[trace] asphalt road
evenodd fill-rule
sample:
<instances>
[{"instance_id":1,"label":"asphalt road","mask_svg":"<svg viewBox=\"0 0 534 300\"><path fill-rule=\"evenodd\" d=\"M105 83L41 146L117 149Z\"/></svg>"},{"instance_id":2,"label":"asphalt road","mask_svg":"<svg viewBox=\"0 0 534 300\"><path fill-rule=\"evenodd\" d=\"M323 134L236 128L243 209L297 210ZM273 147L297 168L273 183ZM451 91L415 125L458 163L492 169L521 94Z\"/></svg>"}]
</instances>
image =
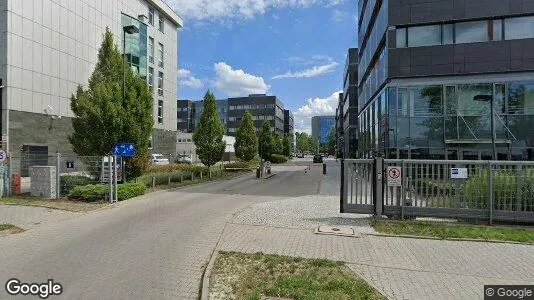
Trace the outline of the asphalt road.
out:
<instances>
[{"instance_id":1,"label":"asphalt road","mask_svg":"<svg viewBox=\"0 0 534 300\"><path fill-rule=\"evenodd\" d=\"M278 200L284 197L292 197L316 194L320 191L320 183L323 176L321 166L302 159L287 166L274 168L275 175L269 179L257 180L250 174L228 181L223 181L177 190L147 195L141 198L120 203L116 207L83 215L74 219L45 225L19 234L0 238L0 283L4 286L8 279L15 278L28 283L40 283L52 279L63 286L63 294L48 299L184 299L197 297L202 273L218 241L226 223L234 213L254 203ZM4 288L1 289L0 299L10 299ZM19 296L15 299L39 299L33 296ZM310 170L305 171L306 166L311 166Z\"/></svg>"}]
</instances>

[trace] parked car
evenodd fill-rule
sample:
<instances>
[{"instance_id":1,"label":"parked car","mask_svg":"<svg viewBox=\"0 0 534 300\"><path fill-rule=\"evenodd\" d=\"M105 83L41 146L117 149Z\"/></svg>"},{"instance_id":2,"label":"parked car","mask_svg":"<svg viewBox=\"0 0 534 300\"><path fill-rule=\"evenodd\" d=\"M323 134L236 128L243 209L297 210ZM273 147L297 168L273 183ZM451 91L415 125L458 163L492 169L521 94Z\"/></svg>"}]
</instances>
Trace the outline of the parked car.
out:
<instances>
[{"instance_id":1,"label":"parked car","mask_svg":"<svg viewBox=\"0 0 534 300\"><path fill-rule=\"evenodd\" d=\"M152 154L151 157L151 163L154 165L168 165L169 163L169 159L163 155L161 154Z\"/></svg>"},{"instance_id":2,"label":"parked car","mask_svg":"<svg viewBox=\"0 0 534 300\"><path fill-rule=\"evenodd\" d=\"M177 163L184 163L191 164L192 162L192 160L191 155L187 154L179 154L176 160Z\"/></svg>"},{"instance_id":3,"label":"parked car","mask_svg":"<svg viewBox=\"0 0 534 300\"><path fill-rule=\"evenodd\" d=\"M321 154L316 154L315 156L314 154L313 161L315 163L321 163L323 162L323 158Z\"/></svg>"}]
</instances>

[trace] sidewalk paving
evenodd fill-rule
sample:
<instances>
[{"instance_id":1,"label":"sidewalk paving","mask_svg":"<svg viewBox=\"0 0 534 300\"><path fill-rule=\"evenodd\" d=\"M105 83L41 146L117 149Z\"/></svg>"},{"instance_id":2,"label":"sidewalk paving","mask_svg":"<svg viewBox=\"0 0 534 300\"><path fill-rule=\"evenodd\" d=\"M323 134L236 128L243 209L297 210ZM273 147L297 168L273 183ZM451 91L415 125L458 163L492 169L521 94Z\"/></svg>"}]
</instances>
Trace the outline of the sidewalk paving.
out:
<instances>
[{"instance_id":1,"label":"sidewalk paving","mask_svg":"<svg viewBox=\"0 0 534 300\"><path fill-rule=\"evenodd\" d=\"M346 262L348 266L391 299L483 299L483 284L534 284L534 247L528 245L476 242L418 239L364 235L360 238L323 235L314 234L313 229L320 224L352 226L365 233L371 233L366 216L349 214L339 218L337 211L338 197L319 195L296 198L254 205L236 214L233 221L226 226L217 250L254 253L260 252L309 258L324 258Z\"/></svg>"},{"instance_id":2,"label":"sidewalk paving","mask_svg":"<svg viewBox=\"0 0 534 300\"><path fill-rule=\"evenodd\" d=\"M41 225L71 219L83 214L84 213L67 211L42 207L7 205L0 204L0 224L5 223L14 225L26 230L34 228Z\"/></svg>"}]
</instances>

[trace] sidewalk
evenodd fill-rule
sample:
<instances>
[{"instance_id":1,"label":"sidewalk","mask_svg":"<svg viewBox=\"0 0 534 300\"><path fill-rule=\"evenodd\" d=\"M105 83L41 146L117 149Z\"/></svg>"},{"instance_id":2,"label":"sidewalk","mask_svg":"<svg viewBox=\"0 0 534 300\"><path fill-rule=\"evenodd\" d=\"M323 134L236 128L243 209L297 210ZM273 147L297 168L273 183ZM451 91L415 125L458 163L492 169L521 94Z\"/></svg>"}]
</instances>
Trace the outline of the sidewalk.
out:
<instances>
[{"instance_id":1,"label":"sidewalk","mask_svg":"<svg viewBox=\"0 0 534 300\"><path fill-rule=\"evenodd\" d=\"M42 207L28 206L24 206L6 205L0 204L0 224L11 224L26 230L40 226L47 223L51 223L71 219L83 214L79 212L73 212Z\"/></svg>"},{"instance_id":2,"label":"sidewalk","mask_svg":"<svg viewBox=\"0 0 534 300\"><path fill-rule=\"evenodd\" d=\"M235 215L233 220L226 226L217 250L254 253L259 252L311 258L324 258L346 262L349 267L378 289L390 299L483 299L483 285L488 284L534 284L534 247L529 245L402 238L365 235L373 232L366 215L338 214L339 198L333 194L334 178L327 176L320 188L320 195L301 197L254 205ZM343 226L352 226L364 234L361 238L320 235L312 233L318 225Z\"/></svg>"}]
</instances>

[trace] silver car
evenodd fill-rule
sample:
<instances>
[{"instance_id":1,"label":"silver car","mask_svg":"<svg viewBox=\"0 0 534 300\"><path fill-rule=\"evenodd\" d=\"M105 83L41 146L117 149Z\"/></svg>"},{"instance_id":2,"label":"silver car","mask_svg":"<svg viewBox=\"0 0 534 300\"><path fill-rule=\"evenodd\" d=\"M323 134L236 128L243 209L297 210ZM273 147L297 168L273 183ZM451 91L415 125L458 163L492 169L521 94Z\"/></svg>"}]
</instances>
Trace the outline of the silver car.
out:
<instances>
[{"instance_id":1,"label":"silver car","mask_svg":"<svg viewBox=\"0 0 534 300\"><path fill-rule=\"evenodd\" d=\"M152 154L151 157L151 163L154 165L168 165L169 163L169 159L163 155L161 154Z\"/></svg>"}]
</instances>

